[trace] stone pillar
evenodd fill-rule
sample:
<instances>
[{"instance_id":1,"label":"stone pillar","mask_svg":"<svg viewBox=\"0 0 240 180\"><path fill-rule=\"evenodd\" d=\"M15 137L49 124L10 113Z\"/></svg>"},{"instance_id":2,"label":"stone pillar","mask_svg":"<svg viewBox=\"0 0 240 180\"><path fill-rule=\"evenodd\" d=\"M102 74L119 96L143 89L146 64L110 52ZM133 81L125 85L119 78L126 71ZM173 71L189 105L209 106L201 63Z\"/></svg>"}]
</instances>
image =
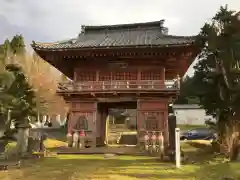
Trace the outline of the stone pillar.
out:
<instances>
[{"instance_id":1,"label":"stone pillar","mask_svg":"<svg viewBox=\"0 0 240 180\"><path fill-rule=\"evenodd\" d=\"M80 146L78 145L79 139L79 133L78 132L74 132L73 135L73 146L74 148L78 148Z\"/></svg>"},{"instance_id":2,"label":"stone pillar","mask_svg":"<svg viewBox=\"0 0 240 180\"><path fill-rule=\"evenodd\" d=\"M164 137L162 132L160 132L160 134L158 138L159 142L159 149L160 159L163 160L164 158L164 149L165 151L164 144Z\"/></svg>"},{"instance_id":3,"label":"stone pillar","mask_svg":"<svg viewBox=\"0 0 240 180\"><path fill-rule=\"evenodd\" d=\"M45 115L43 115L42 124L46 124L45 123L47 120L47 116Z\"/></svg>"},{"instance_id":4,"label":"stone pillar","mask_svg":"<svg viewBox=\"0 0 240 180\"><path fill-rule=\"evenodd\" d=\"M17 148L20 156L24 156L28 151L28 143L29 133L30 125L28 123L24 124L18 125L17 130L18 128L17 144Z\"/></svg>"},{"instance_id":5,"label":"stone pillar","mask_svg":"<svg viewBox=\"0 0 240 180\"><path fill-rule=\"evenodd\" d=\"M73 145L73 135L70 133L68 133L67 136L68 147L72 147Z\"/></svg>"},{"instance_id":6,"label":"stone pillar","mask_svg":"<svg viewBox=\"0 0 240 180\"><path fill-rule=\"evenodd\" d=\"M157 150L157 145L156 147L157 143L157 138L155 130L154 132L153 130L151 138L152 144L152 149L154 154Z\"/></svg>"},{"instance_id":7,"label":"stone pillar","mask_svg":"<svg viewBox=\"0 0 240 180\"><path fill-rule=\"evenodd\" d=\"M56 121L60 124L58 125L62 125L61 118L60 114L56 115Z\"/></svg>"},{"instance_id":8,"label":"stone pillar","mask_svg":"<svg viewBox=\"0 0 240 180\"><path fill-rule=\"evenodd\" d=\"M144 136L144 140L145 150L148 151L149 149L149 140L150 138L148 132L146 132L146 134Z\"/></svg>"},{"instance_id":9,"label":"stone pillar","mask_svg":"<svg viewBox=\"0 0 240 180\"><path fill-rule=\"evenodd\" d=\"M80 149L85 148L85 142L86 136L84 130L82 130L81 132L80 130L79 137L79 147Z\"/></svg>"}]
</instances>

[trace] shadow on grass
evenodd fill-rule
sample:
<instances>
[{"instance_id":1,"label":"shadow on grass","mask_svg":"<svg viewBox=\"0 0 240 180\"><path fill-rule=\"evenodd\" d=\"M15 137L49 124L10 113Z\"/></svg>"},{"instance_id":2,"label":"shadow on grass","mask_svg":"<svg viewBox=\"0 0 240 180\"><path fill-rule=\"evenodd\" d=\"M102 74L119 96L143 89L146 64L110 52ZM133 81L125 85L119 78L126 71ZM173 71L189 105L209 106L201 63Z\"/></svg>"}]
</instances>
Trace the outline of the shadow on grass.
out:
<instances>
[{"instance_id":1,"label":"shadow on grass","mask_svg":"<svg viewBox=\"0 0 240 180\"><path fill-rule=\"evenodd\" d=\"M198 168L195 172L195 177L198 177L198 179L210 180L214 180L221 179L228 177L235 179L240 179L240 173L239 168L240 170L240 165L239 163L235 163L225 162L224 161L223 157L218 156L214 155L214 151L212 146L208 144L196 142L186 142L189 146L186 150L186 154L189 158L191 164L191 161L194 161L194 164L198 166Z\"/></svg>"},{"instance_id":2,"label":"shadow on grass","mask_svg":"<svg viewBox=\"0 0 240 180\"><path fill-rule=\"evenodd\" d=\"M65 155L63 156L51 157L40 160L34 163L34 161L31 161L22 168L21 169L22 172L20 177L19 176L11 177L16 179L21 177L26 177L23 179L28 180L33 179L37 180L44 179L44 178L49 180L53 179L64 180L73 178L74 179L93 179L95 178L101 180L109 177L110 179L113 178L117 180L125 180L133 178L142 179L187 179L187 177L191 177L195 175L188 173L183 173L179 171L176 171L173 165L164 163L159 163L153 158L143 157L145 158L138 158L127 156L122 157L116 156L110 159L106 159L102 156L85 155L83 156L79 155L75 156L71 155Z\"/></svg>"},{"instance_id":3,"label":"shadow on grass","mask_svg":"<svg viewBox=\"0 0 240 180\"><path fill-rule=\"evenodd\" d=\"M186 144L183 148L183 150L185 154L189 159L189 160L199 164L200 163L211 161L214 157L215 158L213 149L211 145L197 142L185 142Z\"/></svg>"},{"instance_id":4,"label":"shadow on grass","mask_svg":"<svg viewBox=\"0 0 240 180\"><path fill-rule=\"evenodd\" d=\"M3 176L0 172L0 179L13 179L36 180L45 179L49 180L56 179L61 180L74 179L78 180L91 179L105 180L106 179L124 180L133 179L157 179L161 180L166 179L189 179L220 180L224 177L230 177L239 178L240 174L235 169L240 169L240 165L236 163L225 163L217 162L212 153L210 152L211 146L205 144L201 144L193 142L185 142L184 147L188 156L196 161L196 163L188 163L177 170L173 164L159 162L156 158L131 156L116 156L109 158L104 158L104 155L60 155L53 157L49 157L39 160L31 160L26 162L20 170L9 171L7 176Z\"/></svg>"},{"instance_id":5,"label":"shadow on grass","mask_svg":"<svg viewBox=\"0 0 240 180\"><path fill-rule=\"evenodd\" d=\"M240 179L240 175L239 168L240 168L239 163L225 163L227 162L217 163L215 165L213 161L213 164L209 164L202 166L200 166L200 168L197 172L196 170L196 175L201 179L207 180L222 179L227 177L229 178L236 179ZM208 174L205 173L208 172Z\"/></svg>"}]
</instances>

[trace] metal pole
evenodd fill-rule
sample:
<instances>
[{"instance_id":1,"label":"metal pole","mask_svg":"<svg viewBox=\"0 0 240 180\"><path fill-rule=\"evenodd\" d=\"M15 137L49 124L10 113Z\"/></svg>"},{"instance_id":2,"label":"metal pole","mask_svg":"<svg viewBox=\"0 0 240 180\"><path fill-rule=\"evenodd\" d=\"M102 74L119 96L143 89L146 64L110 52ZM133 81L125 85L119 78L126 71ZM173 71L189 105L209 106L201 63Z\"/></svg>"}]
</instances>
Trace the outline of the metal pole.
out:
<instances>
[{"instance_id":1,"label":"metal pole","mask_svg":"<svg viewBox=\"0 0 240 180\"><path fill-rule=\"evenodd\" d=\"M7 127L6 125L7 129L7 130L11 129L11 124L12 126L11 119L11 109L8 109L7 115L7 119L6 123Z\"/></svg>"},{"instance_id":2,"label":"metal pole","mask_svg":"<svg viewBox=\"0 0 240 180\"><path fill-rule=\"evenodd\" d=\"M181 159L180 144L180 130L179 128L175 128L175 148L176 162L176 168L180 168L181 164Z\"/></svg>"}]
</instances>

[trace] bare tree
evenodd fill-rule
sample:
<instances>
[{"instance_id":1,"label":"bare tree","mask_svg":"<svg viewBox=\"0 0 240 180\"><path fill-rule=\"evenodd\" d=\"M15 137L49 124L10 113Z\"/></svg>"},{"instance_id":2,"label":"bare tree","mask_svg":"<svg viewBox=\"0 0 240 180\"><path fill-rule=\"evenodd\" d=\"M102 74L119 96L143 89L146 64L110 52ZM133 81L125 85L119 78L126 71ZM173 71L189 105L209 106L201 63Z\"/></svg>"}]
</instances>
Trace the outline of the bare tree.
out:
<instances>
[{"instance_id":1,"label":"bare tree","mask_svg":"<svg viewBox=\"0 0 240 180\"><path fill-rule=\"evenodd\" d=\"M20 65L23 69L28 81L32 86L36 94L37 110L38 108L39 113L44 114L50 115L51 116L55 115L60 114L61 116L66 114L68 110L68 105L67 105L62 97L56 94L56 89L57 91L58 84L61 78L60 76L60 72L44 61L38 56L35 54L32 55L28 53L24 53L26 54L18 55L14 58L16 59L16 63Z\"/></svg>"}]
</instances>

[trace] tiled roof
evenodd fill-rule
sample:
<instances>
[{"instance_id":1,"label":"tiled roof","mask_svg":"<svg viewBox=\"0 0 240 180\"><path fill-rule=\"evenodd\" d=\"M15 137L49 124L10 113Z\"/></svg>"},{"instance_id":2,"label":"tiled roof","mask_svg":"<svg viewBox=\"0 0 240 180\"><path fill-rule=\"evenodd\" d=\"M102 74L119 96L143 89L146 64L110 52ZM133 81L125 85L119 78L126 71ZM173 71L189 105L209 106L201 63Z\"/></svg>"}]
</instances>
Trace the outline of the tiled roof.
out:
<instances>
[{"instance_id":1,"label":"tiled roof","mask_svg":"<svg viewBox=\"0 0 240 180\"><path fill-rule=\"evenodd\" d=\"M167 28L163 27L163 20L160 21L157 21L144 23L126 24L115 25L101 26L82 26L82 32L76 38L61 42L49 43L33 43L32 47L36 49L52 49L52 50L56 49L89 48L119 47L152 46L166 46L183 45L192 44L194 41L194 37L178 36L167 35Z\"/></svg>"}]
</instances>

